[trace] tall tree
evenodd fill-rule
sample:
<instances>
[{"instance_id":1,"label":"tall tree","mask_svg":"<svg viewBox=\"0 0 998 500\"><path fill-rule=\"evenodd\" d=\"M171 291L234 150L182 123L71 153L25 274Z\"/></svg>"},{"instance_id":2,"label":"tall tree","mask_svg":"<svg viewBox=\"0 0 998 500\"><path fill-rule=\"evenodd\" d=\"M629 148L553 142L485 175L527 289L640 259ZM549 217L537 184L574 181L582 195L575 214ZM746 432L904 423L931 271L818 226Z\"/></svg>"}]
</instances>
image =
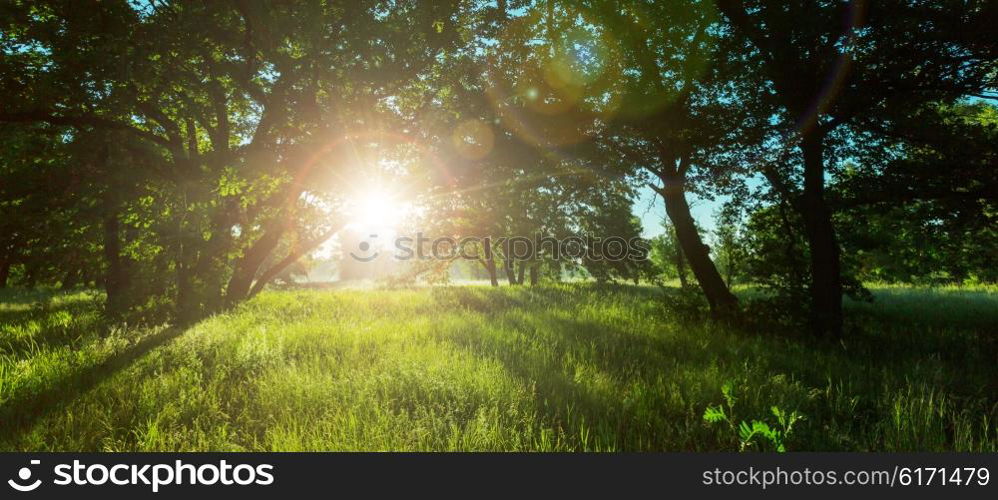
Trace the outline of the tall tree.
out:
<instances>
[{"instance_id":1,"label":"tall tree","mask_svg":"<svg viewBox=\"0 0 998 500\"><path fill-rule=\"evenodd\" d=\"M842 302L843 286L841 252L826 193L834 146L848 140L848 128L863 117L880 118L893 108L979 93L994 81L996 66L996 44L991 25L997 8L993 2L977 1L955 3L909 0L878 2L800 0L775 4L761 1L719 0L717 4L732 28L753 50L760 80L760 99L771 99L784 130L785 142L798 148L802 186L798 192L790 192L794 177L771 168L766 171L767 178L790 198L804 224L809 249L811 318L812 328L817 335L836 338L843 333Z\"/></svg>"},{"instance_id":2,"label":"tall tree","mask_svg":"<svg viewBox=\"0 0 998 500\"><path fill-rule=\"evenodd\" d=\"M602 110L598 128L600 141L616 154L623 156L651 176L650 186L662 197L682 252L714 315L722 318L735 312L737 301L722 278L695 223L687 196L691 193L707 194L734 172L735 166L716 159L717 146L729 140L740 113L732 96L738 85L724 51L716 51L720 43L717 13L709 3L677 2L648 5L637 2L584 2L586 20L606 32L602 36L619 40L609 50L618 65L611 74L614 81L601 91L615 97ZM595 87L588 91L599 95Z\"/></svg>"},{"instance_id":3,"label":"tall tree","mask_svg":"<svg viewBox=\"0 0 998 500\"><path fill-rule=\"evenodd\" d=\"M146 174L160 177L161 211L170 223L159 226L159 244L175 277L174 293L178 316L189 319L244 299L260 284L259 278L275 277L281 269L261 269L265 261L287 266L290 260L270 257L290 237L327 222L308 218L318 197L336 198L343 186L324 186L316 181L330 170L349 170L357 158L344 152L394 118L390 102L456 40L454 1L420 5L398 1L386 12L379 1L340 4L265 2L170 2L136 6L123 1L101 3L98 7L18 2L4 5L2 90L19 101L7 103L0 112L0 122L40 122L73 127L81 131L120 131L158 148L162 162ZM109 215L107 237L111 236L116 218ZM112 247L107 253L110 263L116 253Z\"/></svg>"}]
</instances>

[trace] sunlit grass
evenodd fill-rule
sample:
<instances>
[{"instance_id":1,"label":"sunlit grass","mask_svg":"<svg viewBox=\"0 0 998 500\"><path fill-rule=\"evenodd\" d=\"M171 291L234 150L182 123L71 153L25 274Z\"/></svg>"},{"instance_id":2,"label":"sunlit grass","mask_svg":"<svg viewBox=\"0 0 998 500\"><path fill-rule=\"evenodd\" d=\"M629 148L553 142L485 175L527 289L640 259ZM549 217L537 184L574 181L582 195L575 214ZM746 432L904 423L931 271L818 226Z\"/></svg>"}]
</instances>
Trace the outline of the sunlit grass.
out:
<instances>
[{"instance_id":1,"label":"sunlit grass","mask_svg":"<svg viewBox=\"0 0 998 500\"><path fill-rule=\"evenodd\" d=\"M211 318L176 336L137 329L100 333L95 302L58 294L43 308L35 303L46 298L7 294L0 315L5 349L0 364L0 449L40 450L735 450L739 440L725 429L703 423L704 408L721 402L721 385L732 383L739 419L767 419L774 404L806 415L786 444L790 450L998 450L994 329L998 322L998 294L989 289L933 290L878 286L875 304L850 304L850 337L840 346L760 332L742 332L703 322L682 323L668 316L656 289L575 284L535 288L441 287L399 291L365 290L267 292L228 314ZM45 400L45 407L10 405ZM47 339L33 348L26 338ZM61 311L76 303L68 318Z\"/></svg>"},{"instance_id":2,"label":"sunlit grass","mask_svg":"<svg viewBox=\"0 0 998 500\"><path fill-rule=\"evenodd\" d=\"M75 375L100 363L121 352L138 338L154 331L119 328L109 329L104 325L99 307L99 297L94 294L81 292L62 293L58 292L0 290L0 406L5 416L14 404L23 405L44 394L57 382L71 380Z\"/></svg>"}]
</instances>

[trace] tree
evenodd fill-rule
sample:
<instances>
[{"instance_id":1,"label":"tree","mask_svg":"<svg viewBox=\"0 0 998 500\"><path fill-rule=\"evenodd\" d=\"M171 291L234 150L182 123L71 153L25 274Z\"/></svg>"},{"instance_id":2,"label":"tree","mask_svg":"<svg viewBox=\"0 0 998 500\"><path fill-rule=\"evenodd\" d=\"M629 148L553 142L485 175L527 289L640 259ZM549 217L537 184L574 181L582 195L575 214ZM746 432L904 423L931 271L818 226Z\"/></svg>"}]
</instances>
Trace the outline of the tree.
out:
<instances>
[{"instance_id":1,"label":"tree","mask_svg":"<svg viewBox=\"0 0 998 500\"><path fill-rule=\"evenodd\" d=\"M847 126L856 125L864 116L875 121L893 109L941 99L950 99L981 92L994 78L996 66L996 43L989 27L996 8L992 2L969 2L958 4L901 0L886 2L797 1L774 4L759 1L719 0L717 4L735 33L742 37L753 51L756 64L751 66L759 76L759 100L770 100L785 133L786 143L798 147L803 185L798 194L793 186L793 177L774 168L765 169L766 176L792 203L804 224L809 249L811 325L816 335L835 338L842 335L842 301L843 287L841 251L826 194L832 147L848 139Z\"/></svg>"},{"instance_id":2,"label":"tree","mask_svg":"<svg viewBox=\"0 0 998 500\"><path fill-rule=\"evenodd\" d=\"M726 204L717 215L718 226L714 231L714 251L728 286L733 287L736 278L742 275L744 271L745 252L743 225L739 217L739 211L737 207L731 204Z\"/></svg>"},{"instance_id":3,"label":"tree","mask_svg":"<svg viewBox=\"0 0 998 500\"><path fill-rule=\"evenodd\" d=\"M653 263L661 273L662 277L669 279L678 279L682 289L689 287L688 269L674 229L667 216L662 220L663 233L650 239L651 249L650 257Z\"/></svg>"},{"instance_id":4,"label":"tree","mask_svg":"<svg viewBox=\"0 0 998 500\"><path fill-rule=\"evenodd\" d=\"M688 193L706 194L734 172L733 166L717 155L720 144L730 140L739 115L734 99L739 83L725 51L714 51L721 43L717 14L708 3L662 3L651 5L597 1L584 3L589 21L622 40L613 50L620 65L613 74L617 82L608 91L617 99L600 120L600 140L615 154L622 155L651 176L651 186L663 199L682 251L715 317L729 316L736 310L737 300L723 280L696 226L686 197Z\"/></svg>"},{"instance_id":5,"label":"tree","mask_svg":"<svg viewBox=\"0 0 998 500\"><path fill-rule=\"evenodd\" d=\"M622 161L612 159L590 142L585 112L555 103L540 93L556 91L545 83L544 75L558 57L557 41L564 33L564 17L555 15L556 1L529 5L499 1L494 7L485 4L467 20L469 45L451 55L424 85L429 99L437 104L432 113L424 113L415 129L421 132L423 142L431 145L436 158L426 175L430 193L426 198L432 220L425 224L440 236L490 238L495 245L487 252L479 247L479 260L494 286L498 286L500 274L510 286L524 284L529 270L531 284L540 282L544 269L550 277L558 277L560 263L552 262L550 248L538 248L532 260L518 260L513 236L533 241L540 238L563 239L595 227L602 204L630 189ZM614 218L628 213L613 203ZM629 215L613 224L629 226ZM414 116L420 105L412 102Z\"/></svg>"},{"instance_id":6,"label":"tree","mask_svg":"<svg viewBox=\"0 0 998 500\"><path fill-rule=\"evenodd\" d=\"M5 95L23 98L0 113L0 121L12 123L46 123L86 132L120 132L154 147L161 161L145 172L147 180L158 176L158 213L167 220L156 227L160 254L171 256L167 267L176 280L172 288L177 316L185 321L244 299L284 269L261 267L268 260L286 268L306 249L322 242L303 235L331 234L330 217L315 221L315 201L326 197L332 207L342 189L317 182L331 170L348 171L354 158L345 152L352 143L396 119L389 100L435 62L441 50L455 42L454 3L415 4L401 1L387 13L378 9L378 1L331 5L317 3L181 2L136 7L124 2L102 2L95 13L90 7L16 3L4 5L2 85ZM109 277L115 282L114 222L121 218L108 211L106 240ZM270 259L288 236L304 243L286 258Z\"/></svg>"},{"instance_id":7,"label":"tree","mask_svg":"<svg viewBox=\"0 0 998 500\"><path fill-rule=\"evenodd\" d=\"M843 246L857 261L862 278L893 282L961 282L967 280L996 281L995 250L998 246L998 234L995 230L998 208L991 193L998 192L998 173L994 168L998 138L998 107L978 101L974 103L932 104L919 109L904 110L870 134L879 147L862 152L832 186L831 199L844 220L863 220L864 224L843 225Z\"/></svg>"}]
</instances>

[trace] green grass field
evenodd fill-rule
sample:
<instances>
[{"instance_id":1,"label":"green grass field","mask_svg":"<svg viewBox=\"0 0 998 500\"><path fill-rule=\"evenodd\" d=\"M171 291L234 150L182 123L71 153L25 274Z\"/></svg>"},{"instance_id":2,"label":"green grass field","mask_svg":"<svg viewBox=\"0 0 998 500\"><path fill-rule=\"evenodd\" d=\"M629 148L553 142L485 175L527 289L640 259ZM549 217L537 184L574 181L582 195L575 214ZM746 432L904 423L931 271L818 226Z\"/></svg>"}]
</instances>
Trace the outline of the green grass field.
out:
<instances>
[{"instance_id":1,"label":"green grass field","mask_svg":"<svg viewBox=\"0 0 998 500\"><path fill-rule=\"evenodd\" d=\"M734 399L732 422L759 420L776 426L771 406L805 415L785 439L789 451L820 450L998 450L998 291L991 289L947 289L875 288L876 303L849 304L849 336L843 344L825 344L774 332L728 328L702 321L678 321L663 306L663 292L658 289L575 284L532 288L436 287L408 290L270 291L233 311L204 321L189 329L105 327L99 313L99 296L83 293L0 291L0 450L538 450L571 451L656 450L738 450L739 433L727 424L704 422L705 408L723 403L721 386L730 385ZM758 440L746 449L772 449Z\"/></svg>"}]
</instances>

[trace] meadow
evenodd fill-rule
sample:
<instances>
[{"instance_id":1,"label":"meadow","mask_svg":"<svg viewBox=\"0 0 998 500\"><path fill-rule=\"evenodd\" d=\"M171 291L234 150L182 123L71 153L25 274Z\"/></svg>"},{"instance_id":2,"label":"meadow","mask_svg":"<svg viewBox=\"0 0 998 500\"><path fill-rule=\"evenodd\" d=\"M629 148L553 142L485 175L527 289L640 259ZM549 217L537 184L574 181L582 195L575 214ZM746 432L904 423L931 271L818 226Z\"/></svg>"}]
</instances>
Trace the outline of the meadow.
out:
<instances>
[{"instance_id":1,"label":"meadow","mask_svg":"<svg viewBox=\"0 0 998 500\"><path fill-rule=\"evenodd\" d=\"M76 451L273 450L734 451L773 450L770 440L739 438L739 423L757 421L779 430L787 451L998 451L998 290L992 288L925 288L874 286L875 302L847 304L847 338L841 343L819 342L758 323L731 327L677 314L668 304L680 294L670 289L573 283L533 287L440 286L399 290L270 290L229 312L211 317L189 328L107 325L101 314L101 296L93 292L0 290L0 450ZM728 420L705 422L707 408L721 409ZM776 414L802 416L787 432Z\"/></svg>"}]
</instances>

